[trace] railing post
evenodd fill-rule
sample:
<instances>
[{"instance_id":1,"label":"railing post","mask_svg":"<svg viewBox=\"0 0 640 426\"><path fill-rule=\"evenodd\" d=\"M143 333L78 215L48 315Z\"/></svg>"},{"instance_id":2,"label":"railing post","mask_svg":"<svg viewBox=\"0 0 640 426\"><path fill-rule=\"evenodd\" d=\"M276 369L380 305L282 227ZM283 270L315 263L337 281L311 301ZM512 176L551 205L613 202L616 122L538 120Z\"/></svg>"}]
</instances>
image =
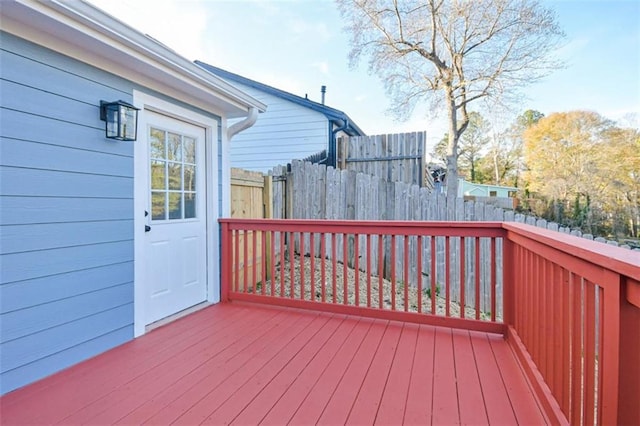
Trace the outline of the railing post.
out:
<instances>
[{"instance_id":1,"label":"railing post","mask_svg":"<svg viewBox=\"0 0 640 426\"><path fill-rule=\"evenodd\" d=\"M221 254L220 252L221 264L220 289L221 294L220 297L220 301L224 303L229 301L229 287L231 279L232 255L230 232L228 223L222 221L221 226Z\"/></svg>"},{"instance_id":2,"label":"railing post","mask_svg":"<svg viewBox=\"0 0 640 426\"><path fill-rule=\"evenodd\" d=\"M515 245L509 238L509 232L506 230L503 240L503 321L506 326L514 326L515 316L515 286L519 284L515 282L515 264L516 260L515 251Z\"/></svg>"},{"instance_id":3,"label":"railing post","mask_svg":"<svg viewBox=\"0 0 640 426\"><path fill-rule=\"evenodd\" d=\"M640 282L626 277L621 280L619 299L619 342L618 387L617 416L616 423L622 425L640 425L640 405L637 400L640 392ZM603 417L603 425L608 423Z\"/></svg>"}]
</instances>

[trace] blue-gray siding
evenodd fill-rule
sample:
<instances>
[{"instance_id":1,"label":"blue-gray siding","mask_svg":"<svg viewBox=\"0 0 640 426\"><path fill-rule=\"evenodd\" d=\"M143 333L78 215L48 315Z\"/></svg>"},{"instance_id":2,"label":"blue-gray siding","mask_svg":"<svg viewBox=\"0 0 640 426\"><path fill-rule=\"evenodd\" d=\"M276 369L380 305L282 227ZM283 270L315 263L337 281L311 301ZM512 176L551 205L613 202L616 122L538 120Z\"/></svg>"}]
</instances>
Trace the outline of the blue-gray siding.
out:
<instances>
[{"instance_id":1,"label":"blue-gray siding","mask_svg":"<svg viewBox=\"0 0 640 426\"><path fill-rule=\"evenodd\" d=\"M133 143L108 141L104 136L104 123L99 120L99 101L120 99L131 102L133 85L126 80L1 32L0 132L0 393L7 392L113 347L133 338Z\"/></svg>"},{"instance_id":2,"label":"blue-gray siding","mask_svg":"<svg viewBox=\"0 0 640 426\"><path fill-rule=\"evenodd\" d=\"M329 128L328 119L321 113L242 84L234 83L239 88L267 105L267 112L260 114L254 126L241 132L231 140L231 166L251 170L266 172L275 166L288 163L293 159L301 159L328 148Z\"/></svg>"}]
</instances>

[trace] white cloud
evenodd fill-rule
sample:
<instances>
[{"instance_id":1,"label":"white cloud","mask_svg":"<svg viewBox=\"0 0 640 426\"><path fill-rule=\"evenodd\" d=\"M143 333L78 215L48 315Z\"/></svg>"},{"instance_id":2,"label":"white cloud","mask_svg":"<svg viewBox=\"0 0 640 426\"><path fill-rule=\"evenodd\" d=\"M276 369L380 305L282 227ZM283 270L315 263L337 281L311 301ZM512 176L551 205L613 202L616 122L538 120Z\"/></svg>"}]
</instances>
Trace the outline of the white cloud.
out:
<instances>
[{"instance_id":1,"label":"white cloud","mask_svg":"<svg viewBox=\"0 0 640 426\"><path fill-rule=\"evenodd\" d=\"M316 62L310 65L313 67L319 70L322 74L327 75L329 74L329 64L325 61L319 61L321 62Z\"/></svg>"},{"instance_id":2,"label":"white cloud","mask_svg":"<svg viewBox=\"0 0 640 426\"><path fill-rule=\"evenodd\" d=\"M289 20L289 28L292 33L296 35L300 35L306 38L319 40L326 43L332 36L332 34L325 22L313 22L297 18Z\"/></svg>"}]
</instances>

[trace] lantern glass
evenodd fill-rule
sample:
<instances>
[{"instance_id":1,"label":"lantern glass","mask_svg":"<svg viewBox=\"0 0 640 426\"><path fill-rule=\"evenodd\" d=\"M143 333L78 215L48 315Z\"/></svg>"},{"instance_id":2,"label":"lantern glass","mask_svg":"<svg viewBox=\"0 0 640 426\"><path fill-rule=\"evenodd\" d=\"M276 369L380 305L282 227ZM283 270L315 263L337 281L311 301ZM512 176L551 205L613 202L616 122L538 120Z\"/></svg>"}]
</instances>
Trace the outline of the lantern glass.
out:
<instances>
[{"instance_id":1,"label":"lantern glass","mask_svg":"<svg viewBox=\"0 0 640 426\"><path fill-rule=\"evenodd\" d=\"M137 137L137 115L138 109L132 105L122 101L107 103L102 101L102 119L106 122L105 129L107 138L124 141L135 141Z\"/></svg>"}]
</instances>

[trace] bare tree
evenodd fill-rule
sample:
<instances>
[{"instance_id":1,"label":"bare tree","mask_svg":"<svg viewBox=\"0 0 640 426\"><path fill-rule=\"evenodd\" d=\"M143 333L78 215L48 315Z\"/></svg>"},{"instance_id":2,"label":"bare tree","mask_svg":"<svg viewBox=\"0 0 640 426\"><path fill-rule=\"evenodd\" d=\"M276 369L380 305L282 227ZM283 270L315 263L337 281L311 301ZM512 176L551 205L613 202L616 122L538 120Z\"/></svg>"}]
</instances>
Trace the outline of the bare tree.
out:
<instances>
[{"instance_id":1,"label":"bare tree","mask_svg":"<svg viewBox=\"0 0 640 426\"><path fill-rule=\"evenodd\" d=\"M480 99L504 99L503 95L517 93L518 89L546 75L559 65L551 56L563 37L553 12L532 0L336 0L351 37L350 61L353 67L364 56L368 57L369 69L383 80L386 89L392 100L392 109L398 117L409 116L418 101L430 99L432 109L445 108L448 120L447 173L447 197L457 197L457 170L458 142L469 123L469 104Z\"/></svg>"}]
</instances>

